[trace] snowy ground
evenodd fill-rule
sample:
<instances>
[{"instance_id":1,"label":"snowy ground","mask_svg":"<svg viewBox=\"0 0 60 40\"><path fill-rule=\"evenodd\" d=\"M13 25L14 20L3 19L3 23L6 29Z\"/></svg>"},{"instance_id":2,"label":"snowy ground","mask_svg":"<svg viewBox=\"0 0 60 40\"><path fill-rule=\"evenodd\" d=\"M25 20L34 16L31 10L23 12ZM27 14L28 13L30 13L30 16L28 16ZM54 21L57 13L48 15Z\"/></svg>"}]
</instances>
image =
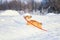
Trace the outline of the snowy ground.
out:
<instances>
[{"instance_id":1,"label":"snowy ground","mask_svg":"<svg viewBox=\"0 0 60 40\"><path fill-rule=\"evenodd\" d=\"M33 26L28 26L26 25L26 21L24 20L23 15L19 15L19 13L14 11L13 12L11 11L9 12L4 12L0 13L0 40L60 40L60 14L54 14L50 15L52 14L42 15L32 15L32 19L34 19L38 21L43 23L43 28L47 30L47 32L44 31L37 28ZM9 13L9 14L8 15L8 13Z\"/></svg>"}]
</instances>

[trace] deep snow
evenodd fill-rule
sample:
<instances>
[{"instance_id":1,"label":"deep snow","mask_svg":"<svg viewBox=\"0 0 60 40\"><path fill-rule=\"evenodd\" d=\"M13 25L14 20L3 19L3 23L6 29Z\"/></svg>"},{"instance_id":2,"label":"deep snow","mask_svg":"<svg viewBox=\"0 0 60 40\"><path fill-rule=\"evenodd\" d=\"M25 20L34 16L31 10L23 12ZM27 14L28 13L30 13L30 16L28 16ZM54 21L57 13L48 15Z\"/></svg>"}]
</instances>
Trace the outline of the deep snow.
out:
<instances>
[{"instance_id":1,"label":"deep snow","mask_svg":"<svg viewBox=\"0 0 60 40\"><path fill-rule=\"evenodd\" d=\"M8 12L7 11L4 11L4 12L0 13L0 40L60 40L60 14L51 14L51 13L47 14L47 15L33 15L31 14L32 15L32 19L33 19L40 22L42 22L44 24L42 25L44 29L46 29L47 30L47 32L44 31L39 29L33 26L28 26L28 25L26 25L26 22L25 19L23 18L24 15L21 15L16 11L9 10ZM9 11L10 11L10 12ZM8 13L9 12L9 13Z\"/></svg>"}]
</instances>

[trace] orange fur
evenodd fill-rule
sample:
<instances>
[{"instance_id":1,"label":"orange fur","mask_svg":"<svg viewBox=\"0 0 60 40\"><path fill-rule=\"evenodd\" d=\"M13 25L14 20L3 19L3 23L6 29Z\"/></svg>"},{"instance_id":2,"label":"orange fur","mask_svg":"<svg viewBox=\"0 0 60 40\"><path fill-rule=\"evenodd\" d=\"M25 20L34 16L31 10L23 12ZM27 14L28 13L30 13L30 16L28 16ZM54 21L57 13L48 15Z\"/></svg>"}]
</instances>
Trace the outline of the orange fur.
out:
<instances>
[{"instance_id":1,"label":"orange fur","mask_svg":"<svg viewBox=\"0 0 60 40\"><path fill-rule=\"evenodd\" d=\"M42 30L47 31L44 29L42 29L42 23L39 22L34 20L27 20L29 19L33 16L26 16L24 17L27 22L27 25L32 25Z\"/></svg>"}]
</instances>

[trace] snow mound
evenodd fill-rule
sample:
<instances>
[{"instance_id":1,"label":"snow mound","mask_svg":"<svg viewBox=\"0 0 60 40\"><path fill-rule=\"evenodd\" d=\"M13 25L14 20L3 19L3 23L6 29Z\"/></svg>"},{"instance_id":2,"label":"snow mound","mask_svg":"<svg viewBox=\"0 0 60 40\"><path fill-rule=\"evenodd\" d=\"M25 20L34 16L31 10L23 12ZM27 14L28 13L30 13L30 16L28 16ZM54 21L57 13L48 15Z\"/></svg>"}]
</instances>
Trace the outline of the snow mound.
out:
<instances>
[{"instance_id":1,"label":"snow mound","mask_svg":"<svg viewBox=\"0 0 60 40\"><path fill-rule=\"evenodd\" d=\"M51 13L46 14L49 15L55 15L57 14Z\"/></svg>"},{"instance_id":2,"label":"snow mound","mask_svg":"<svg viewBox=\"0 0 60 40\"><path fill-rule=\"evenodd\" d=\"M14 10L7 10L2 13L0 15L7 16L16 16L20 14L16 11Z\"/></svg>"}]
</instances>

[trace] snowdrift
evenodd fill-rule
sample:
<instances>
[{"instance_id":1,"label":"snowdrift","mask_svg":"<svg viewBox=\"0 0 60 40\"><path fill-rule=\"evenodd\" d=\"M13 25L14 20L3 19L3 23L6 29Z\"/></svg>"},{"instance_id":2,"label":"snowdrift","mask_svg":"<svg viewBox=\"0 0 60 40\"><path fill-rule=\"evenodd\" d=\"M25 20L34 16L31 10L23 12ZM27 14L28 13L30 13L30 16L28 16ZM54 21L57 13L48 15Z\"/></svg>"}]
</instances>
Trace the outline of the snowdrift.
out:
<instances>
[{"instance_id":1,"label":"snowdrift","mask_svg":"<svg viewBox=\"0 0 60 40\"><path fill-rule=\"evenodd\" d=\"M47 31L48 29L48 32L43 31L33 26L28 26L26 25L26 21L24 20L23 15L18 15L20 14L16 11L13 11L10 10L6 11L0 14L3 14L1 15L0 16L0 40L60 40L60 15L53 15L53 16L49 14L50 15L34 15L30 14L32 15L32 19L34 19L35 20L43 23L42 27L43 25L43 29L44 27ZM14 17L8 17L6 16L9 16L12 15ZM3 17L5 14L6 17ZM11 14L8 14L9 13ZM19 16L16 16L17 15Z\"/></svg>"},{"instance_id":2,"label":"snowdrift","mask_svg":"<svg viewBox=\"0 0 60 40\"><path fill-rule=\"evenodd\" d=\"M20 14L16 11L14 10L7 10L1 13L0 14L0 15L5 16L16 16Z\"/></svg>"}]
</instances>

